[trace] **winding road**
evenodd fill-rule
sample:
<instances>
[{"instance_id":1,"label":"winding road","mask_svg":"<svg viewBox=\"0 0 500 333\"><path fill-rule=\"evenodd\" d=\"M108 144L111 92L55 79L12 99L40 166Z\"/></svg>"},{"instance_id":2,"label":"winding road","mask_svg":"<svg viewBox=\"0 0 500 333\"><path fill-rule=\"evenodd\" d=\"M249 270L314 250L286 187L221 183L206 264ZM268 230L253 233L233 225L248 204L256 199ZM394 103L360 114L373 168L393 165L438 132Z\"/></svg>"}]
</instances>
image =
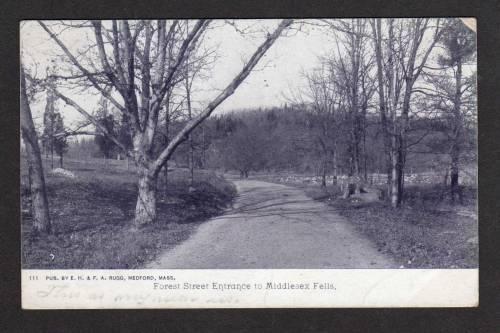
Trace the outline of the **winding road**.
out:
<instances>
[{"instance_id":1,"label":"winding road","mask_svg":"<svg viewBox=\"0 0 500 333\"><path fill-rule=\"evenodd\" d=\"M222 215L208 221L200 226L195 234L183 243L161 255L146 268L213 269L295 268L299 269L340 268L396 268L395 264L377 250L371 242L356 232L346 219L342 217L326 204L310 199L299 189L283 185L253 180L235 180L238 194L233 206Z\"/></svg>"}]
</instances>

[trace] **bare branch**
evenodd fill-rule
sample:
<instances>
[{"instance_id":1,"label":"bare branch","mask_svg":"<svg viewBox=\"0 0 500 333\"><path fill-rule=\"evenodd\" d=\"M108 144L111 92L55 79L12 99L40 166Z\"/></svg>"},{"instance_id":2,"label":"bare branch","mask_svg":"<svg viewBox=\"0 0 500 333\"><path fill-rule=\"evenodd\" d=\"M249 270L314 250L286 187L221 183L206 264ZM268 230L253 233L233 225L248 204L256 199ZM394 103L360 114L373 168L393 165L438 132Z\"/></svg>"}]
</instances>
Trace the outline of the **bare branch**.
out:
<instances>
[{"instance_id":1,"label":"bare branch","mask_svg":"<svg viewBox=\"0 0 500 333\"><path fill-rule=\"evenodd\" d=\"M51 90L57 97L61 99L67 104L73 107L77 111L81 114L101 132L105 135L111 140L128 155L132 157L130 153L122 143L111 133L102 125L89 113L85 110L72 99L64 95L58 91L54 88L49 86L44 83L42 83L46 88Z\"/></svg>"},{"instance_id":2,"label":"bare branch","mask_svg":"<svg viewBox=\"0 0 500 333\"><path fill-rule=\"evenodd\" d=\"M154 163L153 168L155 173L158 173L166 161L174 151L179 144L186 140L191 131L195 128L204 120L210 116L217 106L234 93L236 89L250 73L267 51L286 28L292 24L293 20L289 19L284 19L279 25L273 33L268 35L266 39L255 52L240 72L232 81L198 116L187 122L183 129L173 138L169 144L160 154Z\"/></svg>"},{"instance_id":3,"label":"bare branch","mask_svg":"<svg viewBox=\"0 0 500 333\"><path fill-rule=\"evenodd\" d=\"M92 84L103 96L109 100L122 112L126 112L126 109L112 97L110 93L105 89L101 87L91 72L84 68L75 57L62 42L43 22L39 20L38 22L42 27L64 52L75 66L81 71Z\"/></svg>"}]
</instances>

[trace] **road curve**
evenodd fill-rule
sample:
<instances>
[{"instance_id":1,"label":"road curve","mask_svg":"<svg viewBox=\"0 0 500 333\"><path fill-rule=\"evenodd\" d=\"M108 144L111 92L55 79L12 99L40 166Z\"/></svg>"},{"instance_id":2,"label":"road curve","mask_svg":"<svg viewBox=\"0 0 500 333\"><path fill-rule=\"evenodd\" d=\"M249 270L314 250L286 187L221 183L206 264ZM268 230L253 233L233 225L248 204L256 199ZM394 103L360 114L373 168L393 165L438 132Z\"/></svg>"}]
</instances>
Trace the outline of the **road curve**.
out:
<instances>
[{"instance_id":1,"label":"road curve","mask_svg":"<svg viewBox=\"0 0 500 333\"><path fill-rule=\"evenodd\" d=\"M239 192L232 208L227 210L223 215L212 219L201 225L195 234L183 243L159 256L155 261L149 264L146 268L211 269L237 269L294 268L298 269L341 268L396 268L394 262L379 252L372 243L356 232L346 219L340 216L329 206L306 197L302 190L284 185L252 180L238 180L234 182Z\"/></svg>"}]
</instances>

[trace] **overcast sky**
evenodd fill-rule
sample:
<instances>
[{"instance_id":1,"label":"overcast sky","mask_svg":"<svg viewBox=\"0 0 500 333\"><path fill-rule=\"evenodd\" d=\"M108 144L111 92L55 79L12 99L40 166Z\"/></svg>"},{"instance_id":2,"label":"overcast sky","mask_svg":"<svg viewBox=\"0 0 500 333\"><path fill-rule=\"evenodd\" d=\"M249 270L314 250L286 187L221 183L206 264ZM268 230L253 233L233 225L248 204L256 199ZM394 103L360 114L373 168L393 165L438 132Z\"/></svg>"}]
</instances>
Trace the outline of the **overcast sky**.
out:
<instances>
[{"instance_id":1,"label":"overcast sky","mask_svg":"<svg viewBox=\"0 0 500 333\"><path fill-rule=\"evenodd\" d=\"M218 114L236 109L275 106L281 105L287 101L284 96L290 96L290 91L296 91L305 85L302 73L309 71L318 65L318 57L336 49L333 36L323 28L307 24L300 31L286 37L279 38L266 54L257 67L232 95L220 105L214 114ZM236 25L240 30L247 28L254 32L243 35L231 26L220 20L213 21L204 41L205 46L216 49L217 59L211 70L210 77L196 82L193 96L195 108L199 109L211 101L232 79L241 69L243 65L264 39L266 30L271 32L281 20L236 20ZM21 43L24 65L30 69L36 61L38 73L44 75L46 67L54 57L62 53L59 47L53 42L45 31L35 21L23 21L21 25ZM82 51L90 43L96 43L91 29L67 29L59 36L72 52ZM85 94L69 96L74 99L89 112L97 110L99 97ZM67 125L71 125L81 120L81 116L74 110L59 103L60 109ZM36 122L40 124L45 102L42 95L32 106ZM317 21L311 20L304 20L309 23ZM476 23L473 19L470 23Z\"/></svg>"},{"instance_id":2,"label":"overcast sky","mask_svg":"<svg viewBox=\"0 0 500 333\"><path fill-rule=\"evenodd\" d=\"M301 73L308 70L317 65L317 57L332 48L332 37L325 34L323 30L313 27L308 27L306 32L298 32L289 37L283 37L277 40L257 67L233 95L221 104L216 113L224 112L235 109L283 105L286 100L283 96L305 84ZM250 26L252 30L259 30L258 32L242 35L229 25L225 25L222 21L213 21L214 28L207 33L206 40L207 45L216 49L218 57L213 65L210 78L198 83L193 97L197 102L197 106L201 107L212 99L241 69L244 63L256 49L263 39L264 35L262 29L272 30L280 20L238 20L237 25L242 28ZM62 52L43 29L35 22L23 22L21 33L21 41L23 53L23 60L28 66L36 61L38 65L38 72L42 74L52 58ZM73 50L82 49L93 36L80 32L74 32L67 30L61 35L61 39ZM97 109L96 98L92 96L80 96L72 95L79 103L90 111ZM76 112L67 107L63 109L63 117L70 123L80 118ZM40 117L44 107L44 101L42 99L33 105L33 111L37 119Z\"/></svg>"}]
</instances>

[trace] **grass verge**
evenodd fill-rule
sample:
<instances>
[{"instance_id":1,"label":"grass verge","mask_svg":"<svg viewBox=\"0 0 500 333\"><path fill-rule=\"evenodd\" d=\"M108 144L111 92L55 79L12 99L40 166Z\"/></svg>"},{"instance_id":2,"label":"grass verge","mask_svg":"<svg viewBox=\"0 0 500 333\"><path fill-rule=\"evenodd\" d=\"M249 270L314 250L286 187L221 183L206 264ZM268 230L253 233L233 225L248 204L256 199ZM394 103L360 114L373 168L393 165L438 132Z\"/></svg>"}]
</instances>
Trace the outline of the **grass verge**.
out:
<instances>
[{"instance_id":1,"label":"grass verge","mask_svg":"<svg viewBox=\"0 0 500 333\"><path fill-rule=\"evenodd\" d=\"M22 267L29 269L129 269L139 268L156 257L160 253L175 246L189 237L203 221L220 213L232 200L236 192L232 184L210 172L197 172L193 189L189 190L188 173L182 169L169 173L169 185L166 191L159 192L157 205L158 223L137 229L132 224L137 190L134 173L110 168L106 170L87 164L83 167L77 163L71 163L67 168L77 175L72 179L47 173L47 182L51 217L54 231L52 235L36 235L31 232L31 217L29 213L29 203L26 195L22 196ZM26 186L23 186L23 194L27 194Z\"/></svg>"},{"instance_id":2,"label":"grass verge","mask_svg":"<svg viewBox=\"0 0 500 333\"><path fill-rule=\"evenodd\" d=\"M466 204L453 206L440 199L443 189L439 186L411 186L406 189L407 194L405 204L400 209L394 209L385 202L375 202L367 203L341 198L336 192L326 197L318 192L309 190L309 195L323 201L327 201L361 233L374 242L380 252L384 253L395 259L402 268L478 268L478 242L477 219L474 215L475 209L475 191L471 190L466 191Z\"/></svg>"},{"instance_id":3,"label":"grass verge","mask_svg":"<svg viewBox=\"0 0 500 333\"><path fill-rule=\"evenodd\" d=\"M325 203L335 208L338 213L343 216L362 234L373 242L379 251L391 257L403 268L478 268L478 227L476 211L476 190L468 187L462 189L464 200L463 204L451 205L446 198L447 188L441 185L432 185L406 186L405 191L405 203L400 209L393 209L387 202L364 202L354 199L342 199L339 189L335 186L324 188L316 185L298 184L287 184L303 189L308 197Z\"/></svg>"}]
</instances>

